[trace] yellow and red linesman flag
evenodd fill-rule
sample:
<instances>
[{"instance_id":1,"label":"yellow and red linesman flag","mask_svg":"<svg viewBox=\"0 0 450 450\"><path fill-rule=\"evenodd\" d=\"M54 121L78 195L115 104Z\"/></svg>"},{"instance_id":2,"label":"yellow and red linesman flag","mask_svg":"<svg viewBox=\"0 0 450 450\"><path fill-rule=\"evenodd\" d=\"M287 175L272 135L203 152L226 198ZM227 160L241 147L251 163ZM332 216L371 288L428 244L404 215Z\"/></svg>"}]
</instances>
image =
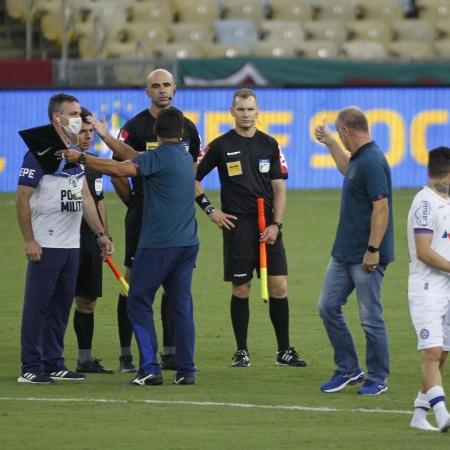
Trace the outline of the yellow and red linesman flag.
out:
<instances>
[{"instance_id":1,"label":"yellow and red linesman flag","mask_svg":"<svg viewBox=\"0 0 450 450\"><path fill-rule=\"evenodd\" d=\"M267 265L267 261L266 242L260 242L259 254L260 270L260 287L261 297L266 303L269 299L268 290ZM258 229L261 234L264 231L266 227L265 213L264 202L264 198L257 198L258 224Z\"/></svg>"},{"instance_id":2,"label":"yellow and red linesman flag","mask_svg":"<svg viewBox=\"0 0 450 450\"><path fill-rule=\"evenodd\" d=\"M105 256L104 260L109 266L114 274L116 279L118 280L125 294L128 295L129 290L129 286L118 268L110 256Z\"/></svg>"}]
</instances>

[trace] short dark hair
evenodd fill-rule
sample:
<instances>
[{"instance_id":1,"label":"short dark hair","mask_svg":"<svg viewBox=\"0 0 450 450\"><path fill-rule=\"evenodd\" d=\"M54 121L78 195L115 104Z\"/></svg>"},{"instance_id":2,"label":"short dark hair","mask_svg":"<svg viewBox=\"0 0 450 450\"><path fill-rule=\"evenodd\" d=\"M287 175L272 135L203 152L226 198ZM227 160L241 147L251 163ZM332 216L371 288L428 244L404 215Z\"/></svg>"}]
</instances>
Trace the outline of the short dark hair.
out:
<instances>
[{"instance_id":1,"label":"short dark hair","mask_svg":"<svg viewBox=\"0 0 450 450\"><path fill-rule=\"evenodd\" d=\"M89 116L92 116L92 114L88 109L83 106L81 106L81 110L80 115L81 118L83 123L90 123L85 119Z\"/></svg>"},{"instance_id":2,"label":"short dark hair","mask_svg":"<svg viewBox=\"0 0 450 450\"><path fill-rule=\"evenodd\" d=\"M67 102L71 103L74 102L79 103L78 99L74 96L63 93L58 93L49 98L48 111L49 120L52 121L52 117L54 112L61 112L62 106L63 103Z\"/></svg>"},{"instance_id":3,"label":"short dark hair","mask_svg":"<svg viewBox=\"0 0 450 450\"><path fill-rule=\"evenodd\" d=\"M234 107L236 99L237 98L241 98L245 99L251 97L255 98L256 103L257 101L256 95L254 91L248 88L242 88L234 92L233 96L232 105Z\"/></svg>"},{"instance_id":4,"label":"short dark hair","mask_svg":"<svg viewBox=\"0 0 450 450\"><path fill-rule=\"evenodd\" d=\"M354 130L369 133L369 128L367 119L365 115L362 111L355 107L349 107L340 111L336 120L336 124L338 123L348 128Z\"/></svg>"},{"instance_id":5,"label":"short dark hair","mask_svg":"<svg viewBox=\"0 0 450 450\"><path fill-rule=\"evenodd\" d=\"M169 107L160 111L156 119L154 129L155 127L155 132L158 137L167 138L181 138L183 134L184 118L183 113L178 109L174 107Z\"/></svg>"},{"instance_id":6,"label":"short dark hair","mask_svg":"<svg viewBox=\"0 0 450 450\"><path fill-rule=\"evenodd\" d=\"M442 146L436 148L429 151L428 166L428 176L431 178L442 178L446 176L450 173L450 148Z\"/></svg>"}]
</instances>

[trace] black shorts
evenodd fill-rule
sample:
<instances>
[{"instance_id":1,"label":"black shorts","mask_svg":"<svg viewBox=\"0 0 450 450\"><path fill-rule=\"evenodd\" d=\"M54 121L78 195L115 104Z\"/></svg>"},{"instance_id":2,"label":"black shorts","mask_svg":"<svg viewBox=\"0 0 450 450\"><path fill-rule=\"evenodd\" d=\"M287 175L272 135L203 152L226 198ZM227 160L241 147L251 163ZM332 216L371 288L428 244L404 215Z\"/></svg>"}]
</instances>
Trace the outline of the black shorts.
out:
<instances>
[{"instance_id":1,"label":"black shorts","mask_svg":"<svg viewBox=\"0 0 450 450\"><path fill-rule=\"evenodd\" d=\"M257 274L259 278L259 234L256 218L239 217L235 224L235 228L231 230L223 229L224 281L230 281L237 286L245 283L252 279L254 269L257 269ZM286 255L281 233L280 231L274 245L267 245L268 275L273 276L284 275L288 275Z\"/></svg>"},{"instance_id":2,"label":"black shorts","mask_svg":"<svg viewBox=\"0 0 450 450\"><path fill-rule=\"evenodd\" d=\"M143 195L135 195L132 196L128 205L127 212L125 218L125 253L124 266L131 268L133 263L134 257L139 241L141 227L143 215Z\"/></svg>"},{"instance_id":3,"label":"black shorts","mask_svg":"<svg viewBox=\"0 0 450 450\"><path fill-rule=\"evenodd\" d=\"M80 248L79 267L76 288L76 296L90 299L94 299L102 296L102 267L103 261L100 254L101 252L94 234L92 233L83 233L80 237Z\"/></svg>"}]
</instances>

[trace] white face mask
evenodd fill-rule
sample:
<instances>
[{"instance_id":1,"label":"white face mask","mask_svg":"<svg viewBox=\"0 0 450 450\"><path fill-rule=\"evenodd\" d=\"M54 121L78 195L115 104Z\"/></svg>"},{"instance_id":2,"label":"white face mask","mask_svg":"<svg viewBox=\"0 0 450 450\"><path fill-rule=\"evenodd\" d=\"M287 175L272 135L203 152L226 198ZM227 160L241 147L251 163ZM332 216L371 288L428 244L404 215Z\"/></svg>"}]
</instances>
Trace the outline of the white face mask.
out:
<instances>
[{"instance_id":1,"label":"white face mask","mask_svg":"<svg viewBox=\"0 0 450 450\"><path fill-rule=\"evenodd\" d=\"M68 124L67 126L61 125L65 131L69 134L76 135L80 132L82 121L81 117L72 117L68 118L65 116L68 120Z\"/></svg>"}]
</instances>

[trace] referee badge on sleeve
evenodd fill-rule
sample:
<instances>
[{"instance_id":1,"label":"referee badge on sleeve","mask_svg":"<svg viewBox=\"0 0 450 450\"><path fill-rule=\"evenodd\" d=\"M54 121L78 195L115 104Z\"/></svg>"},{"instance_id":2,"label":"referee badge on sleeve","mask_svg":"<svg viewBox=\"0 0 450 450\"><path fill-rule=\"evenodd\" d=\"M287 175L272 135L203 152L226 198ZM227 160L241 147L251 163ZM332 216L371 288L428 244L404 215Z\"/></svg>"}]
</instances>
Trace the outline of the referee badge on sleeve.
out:
<instances>
[{"instance_id":1,"label":"referee badge on sleeve","mask_svg":"<svg viewBox=\"0 0 450 450\"><path fill-rule=\"evenodd\" d=\"M96 178L95 181L95 185L94 183L96 195L100 195L102 193L103 189L103 179L101 178Z\"/></svg>"},{"instance_id":2,"label":"referee badge on sleeve","mask_svg":"<svg viewBox=\"0 0 450 450\"><path fill-rule=\"evenodd\" d=\"M259 172L262 173L268 173L270 170L270 160L268 159L259 159Z\"/></svg>"}]
</instances>

